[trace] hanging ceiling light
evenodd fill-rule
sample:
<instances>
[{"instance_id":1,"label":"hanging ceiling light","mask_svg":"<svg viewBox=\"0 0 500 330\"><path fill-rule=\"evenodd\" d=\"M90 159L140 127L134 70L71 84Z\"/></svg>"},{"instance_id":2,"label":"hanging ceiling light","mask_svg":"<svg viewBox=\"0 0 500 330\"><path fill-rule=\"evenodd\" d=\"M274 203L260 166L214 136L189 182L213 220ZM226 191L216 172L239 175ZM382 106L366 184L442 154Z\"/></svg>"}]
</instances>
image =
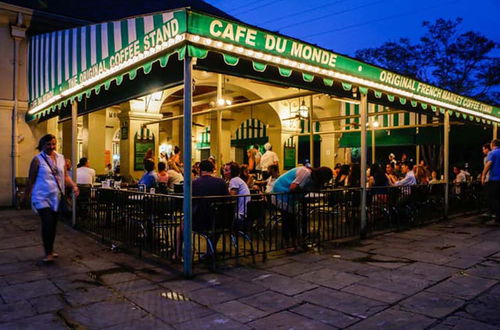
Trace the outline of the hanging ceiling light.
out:
<instances>
[{"instance_id":1,"label":"hanging ceiling light","mask_svg":"<svg viewBox=\"0 0 500 330\"><path fill-rule=\"evenodd\" d=\"M298 109L298 113L299 117L304 118L308 118L309 112L309 107L306 105L304 100L302 100L301 104Z\"/></svg>"}]
</instances>

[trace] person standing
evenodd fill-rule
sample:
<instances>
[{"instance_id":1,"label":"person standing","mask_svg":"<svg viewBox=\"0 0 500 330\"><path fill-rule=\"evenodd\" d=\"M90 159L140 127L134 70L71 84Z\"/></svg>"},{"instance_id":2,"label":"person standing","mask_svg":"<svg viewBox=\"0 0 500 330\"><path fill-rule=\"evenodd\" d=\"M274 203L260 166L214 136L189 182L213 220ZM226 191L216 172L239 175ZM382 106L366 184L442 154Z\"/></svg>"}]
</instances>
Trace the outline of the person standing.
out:
<instances>
[{"instance_id":1,"label":"person standing","mask_svg":"<svg viewBox=\"0 0 500 330\"><path fill-rule=\"evenodd\" d=\"M308 233L309 220L306 214L306 210L302 210L301 225L298 224L300 211L299 208L302 203L303 206L303 196L306 192L321 188L333 178L333 172L329 167L312 168L302 166L290 170L279 177L276 181L272 189L272 193L283 193L274 196L274 202L281 212L283 220L283 233L284 239L292 246L287 249L288 254L303 250L298 241L299 227L302 231L302 238Z\"/></svg>"},{"instance_id":2,"label":"person standing","mask_svg":"<svg viewBox=\"0 0 500 330\"><path fill-rule=\"evenodd\" d=\"M491 143L491 150L487 157L487 161L482 173L481 180L482 184L485 184L486 180L486 176L489 172L489 183L490 187L489 191L490 199L490 204L494 211L495 218L495 222L498 223L500 222L500 140L494 139Z\"/></svg>"},{"instance_id":3,"label":"person standing","mask_svg":"<svg viewBox=\"0 0 500 330\"><path fill-rule=\"evenodd\" d=\"M45 134L39 141L37 149L41 152L33 158L30 165L27 189L27 195L31 192L31 202L33 210L40 216L42 224L42 238L45 252L45 256L42 261L50 264L58 255L54 251L54 245L59 211L61 203L66 203L61 199L65 198L64 192L66 186L71 187L75 196L78 196L79 192L77 185L70 178L65 167L65 160L63 155L55 152L57 143L55 136L51 134Z\"/></svg>"},{"instance_id":4,"label":"person standing","mask_svg":"<svg viewBox=\"0 0 500 330\"><path fill-rule=\"evenodd\" d=\"M272 152L272 145L269 143L265 143L264 147L266 151L262 156L260 160L260 163L262 172L262 176L264 180L268 179L270 175L269 170L269 166L274 165L278 166L279 162L279 159L277 155L273 150Z\"/></svg>"},{"instance_id":5,"label":"person standing","mask_svg":"<svg viewBox=\"0 0 500 330\"><path fill-rule=\"evenodd\" d=\"M257 164L256 162L257 162L256 156L258 151L258 146L259 145L255 144L247 151L248 161L248 169L250 173L255 173Z\"/></svg>"},{"instance_id":6,"label":"person standing","mask_svg":"<svg viewBox=\"0 0 500 330\"><path fill-rule=\"evenodd\" d=\"M484 192L488 206L488 211L482 215L486 217L491 217L493 214L493 208L490 202L491 199L490 194L489 176L489 172L487 172L485 177L484 184ZM483 161L483 170L486 165L488 155L491 150L491 147L489 143L485 143L482 148L482 152L484 156Z\"/></svg>"}]
</instances>

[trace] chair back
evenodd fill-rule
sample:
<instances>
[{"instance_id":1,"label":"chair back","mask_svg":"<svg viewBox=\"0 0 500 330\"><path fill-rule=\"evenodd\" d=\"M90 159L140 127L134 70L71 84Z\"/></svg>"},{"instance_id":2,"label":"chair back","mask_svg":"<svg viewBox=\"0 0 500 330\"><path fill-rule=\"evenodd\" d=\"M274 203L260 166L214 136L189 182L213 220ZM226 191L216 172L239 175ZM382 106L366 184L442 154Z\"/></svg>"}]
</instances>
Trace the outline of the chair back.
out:
<instances>
[{"instance_id":1,"label":"chair back","mask_svg":"<svg viewBox=\"0 0 500 330\"><path fill-rule=\"evenodd\" d=\"M183 192L183 183L178 183L180 184L174 184L174 193L182 194Z\"/></svg>"},{"instance_id":2,"label":"chair back","mask_svg":"<svg viewBox=\"0 0 500 330\"><path fill-rule=\"evenodd\" d=\"M231 228L236 217L237 201L233 199L233 200L212 201L210 204L211 220L213 224L212 228L216 230L227 229Z\"/></svg>"},{"instance_id":3,"label":"chair back","mask_svg":"<svg viewBox=\"0 0 500 330\"><path fill-rule=\"evenodd\" d=\"M167 194L168 192L168 188L167 183L163 182L158 182L157 185L157 193L163 194Z\"/></svg>"}]
</instances>

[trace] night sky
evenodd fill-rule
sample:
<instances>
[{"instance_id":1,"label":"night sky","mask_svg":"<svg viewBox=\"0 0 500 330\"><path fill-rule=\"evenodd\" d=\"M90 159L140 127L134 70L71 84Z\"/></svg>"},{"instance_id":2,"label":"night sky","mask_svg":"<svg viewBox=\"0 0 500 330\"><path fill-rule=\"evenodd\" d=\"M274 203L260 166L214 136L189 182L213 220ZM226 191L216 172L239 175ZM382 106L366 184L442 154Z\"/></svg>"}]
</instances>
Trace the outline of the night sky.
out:
<instances>
[{"instance_id":1,"label":"night sky","mask_svg":"<svg viewBox=\"0 0 500 330\"><path fill-rule=\"evenodd\" d=\"M438 18L454 19L461 16L464 20L461 26L464 32L471 30L479 32L496 42L500 42L499 16L500 12L500 0L333 0L218 0L205 0L209 3L225 11L229 14L247 23L271 30L321 46L339 53L353 56L356 50L378 46L387 41L393 41L405 36L415 41L425 33L421 23L425 20L433 21Z\"/></svg>"}]
</instances>

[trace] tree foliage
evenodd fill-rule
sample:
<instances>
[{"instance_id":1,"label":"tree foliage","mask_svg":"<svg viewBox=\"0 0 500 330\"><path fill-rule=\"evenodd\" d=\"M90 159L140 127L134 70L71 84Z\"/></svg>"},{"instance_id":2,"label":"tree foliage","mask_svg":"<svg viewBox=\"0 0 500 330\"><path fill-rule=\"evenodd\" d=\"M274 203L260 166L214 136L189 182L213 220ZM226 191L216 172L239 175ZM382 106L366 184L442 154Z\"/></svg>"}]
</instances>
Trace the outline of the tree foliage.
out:
<instances>
[{"instance_id":1,"label":"tree foliage","mask_svg":"<svg viewBox=\"0 0 500 330\"><path fill-rule=\"evenodd\" d=\"M454 20L437 19L434 23L426 21L422 24L427 30L417 43L412 43L408 38L402 38L398 41L385 42L381 47L363 49L356 52L356 57L361 60L381 66L403 75L417 79L457 93L478 99L488 103L499 104L500 98L499 88L500 84L500 58L490 55L499 45L479 33L470 31L461 33L459 29L462 19L458 18Z\"/></svg>"}]
</instances>

